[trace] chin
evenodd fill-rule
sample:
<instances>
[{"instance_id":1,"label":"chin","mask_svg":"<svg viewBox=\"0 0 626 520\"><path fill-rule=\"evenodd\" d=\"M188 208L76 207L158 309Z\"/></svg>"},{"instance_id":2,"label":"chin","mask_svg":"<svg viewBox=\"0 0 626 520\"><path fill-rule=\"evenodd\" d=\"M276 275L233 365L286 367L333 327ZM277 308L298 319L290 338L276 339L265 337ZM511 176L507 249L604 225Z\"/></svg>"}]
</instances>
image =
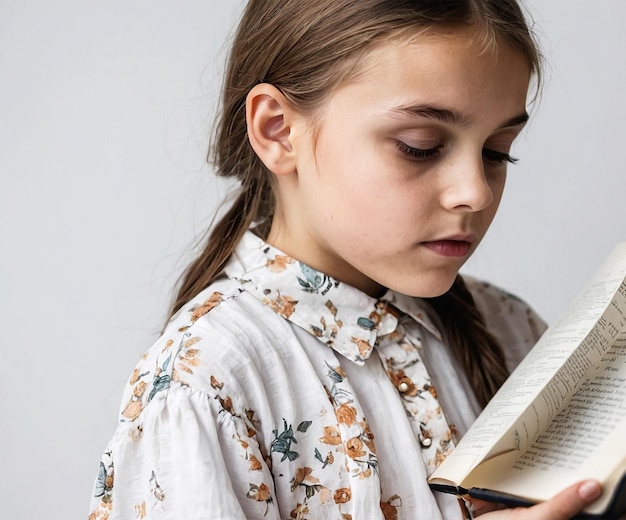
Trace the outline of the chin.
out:
<instances>
[{"instance_id":1,"label":"chin","mask_svg":"<svg viewBox=\"0 0 626 520\"><path fill-rule=\"evenodd\" d=\"M389 288L399 293L414 297L423 298L432 298L440 296L446 293L452 286L456 278L456 271L453 275L447 276L439 276L433 277L425 276L414 283L407 283L406 280L401 280L394 284L387 286Z\"/></svg>"}]
</instances>

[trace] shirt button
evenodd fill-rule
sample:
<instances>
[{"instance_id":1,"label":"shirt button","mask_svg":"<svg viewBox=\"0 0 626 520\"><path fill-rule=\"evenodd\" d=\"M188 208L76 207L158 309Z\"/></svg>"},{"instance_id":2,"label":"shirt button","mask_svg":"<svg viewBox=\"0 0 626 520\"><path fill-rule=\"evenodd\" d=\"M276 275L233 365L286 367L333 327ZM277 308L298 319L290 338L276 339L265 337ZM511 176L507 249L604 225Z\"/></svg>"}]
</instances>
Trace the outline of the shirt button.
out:
<instances>
[{"instance_id":1,"label":"shirt button","mask_svg":"<svg viewBox=\"0 0 626 520\"><path fill-rule=\"evenodd\" d=\"M404 382L400 382L397 387L400 392L402 393L406 393L409 389L409 385L406 382L402 381Z\"/></svg>"},{"instance_id":2,"label":"shirt button","mask_svg":"<svg viewBox=\"0 0 626 520\"><path fill-rule=\"evenodd\" d=\"M422 447L427 448L431 446L432 444L432 439L428 437L421 437L420 439L420 443Z\"/></svg>"}]
</instances>

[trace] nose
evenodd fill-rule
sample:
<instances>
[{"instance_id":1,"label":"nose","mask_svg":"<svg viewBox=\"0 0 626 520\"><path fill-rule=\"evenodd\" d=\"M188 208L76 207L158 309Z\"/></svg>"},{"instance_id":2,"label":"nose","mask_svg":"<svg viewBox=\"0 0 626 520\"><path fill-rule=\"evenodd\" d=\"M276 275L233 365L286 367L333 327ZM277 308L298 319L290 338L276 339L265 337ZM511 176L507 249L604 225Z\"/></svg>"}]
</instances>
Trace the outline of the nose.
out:
<instances>
[{"instance_id":1,"label":"nose","mask_svg":"<svg viewBox=\"0 0 626 520\"><path fill-rule=\"evenodd\" d=\"M457 157L453 163L448 165L442 175L441 205L449 210L456 211L477 212L486 208L495 200L492 188L487 178L481 152L479 159L465 155Z\"/></svg>"}]
</instances>

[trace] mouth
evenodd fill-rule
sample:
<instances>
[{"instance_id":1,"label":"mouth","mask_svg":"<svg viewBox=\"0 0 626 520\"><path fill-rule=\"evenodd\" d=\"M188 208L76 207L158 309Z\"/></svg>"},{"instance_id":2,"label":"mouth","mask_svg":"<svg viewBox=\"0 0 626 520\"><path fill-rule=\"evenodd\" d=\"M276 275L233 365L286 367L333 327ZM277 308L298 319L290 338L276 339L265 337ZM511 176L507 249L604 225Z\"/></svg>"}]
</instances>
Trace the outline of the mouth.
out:
<instances>
[{"instance_id":1,"label":"mouth","mask_svg":"<svg viewBox=\"0 0 626 520\"><path fill-rule=\"evenodd\" d=\"M466 236L452 237L431 241L423 242L422 245L432 252L440 256L458 258L466 257L469 253L476 238L472 235L468 235Z\"/></svg>"}]
</instances>

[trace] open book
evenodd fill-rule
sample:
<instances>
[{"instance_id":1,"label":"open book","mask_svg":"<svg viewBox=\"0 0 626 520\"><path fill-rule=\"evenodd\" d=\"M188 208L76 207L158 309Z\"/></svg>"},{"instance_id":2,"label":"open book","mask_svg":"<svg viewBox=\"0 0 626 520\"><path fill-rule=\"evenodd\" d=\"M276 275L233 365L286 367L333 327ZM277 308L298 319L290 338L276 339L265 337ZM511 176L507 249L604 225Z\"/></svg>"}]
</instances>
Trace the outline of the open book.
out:
<instances>
[{"instance_id":1,"label":"open book","mask_svg":"<svg viewBox=\"0 0 626 520\"><path fill-rule=\"evenodd\" d=\"M626 242L614 250L567 311L547 331L490 402L454 450L428 480L433 489L516 505L528 505L549 499L568 486L582 479L595 478L603 484L603 495L584 511L588 518L618 518L626 509Z\"/></svg>"}]
</instances>

